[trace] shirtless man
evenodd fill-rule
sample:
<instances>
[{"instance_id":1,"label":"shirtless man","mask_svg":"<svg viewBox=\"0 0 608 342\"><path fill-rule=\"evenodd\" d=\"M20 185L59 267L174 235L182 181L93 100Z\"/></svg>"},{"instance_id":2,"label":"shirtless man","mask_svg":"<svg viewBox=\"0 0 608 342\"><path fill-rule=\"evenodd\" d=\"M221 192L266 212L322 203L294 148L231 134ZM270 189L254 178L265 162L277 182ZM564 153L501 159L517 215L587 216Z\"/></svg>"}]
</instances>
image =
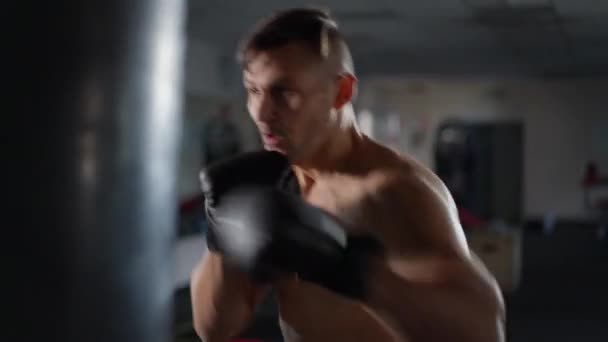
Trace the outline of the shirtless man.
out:
<instances>
[{"instance_id":1,"label":"shirtless man","mask_svg":"<svg viewBox=\"0 0 608 342\"><path fill-rule=\"evenodd\" d=\"M281 327L286 341L371 341L455 341L488 342L503 341L504 308L496 282L468 249L452 198L441 181L424 166L373 141L358 130L351 103L356 89L356 80L349 51L332 19L322 11L310 9L294 9L281 12L261 23L244 43L240 54L250 114L262 137L266 151L250 153L213 165L202 172L202 182L207 201L206 210L213 227L208 238L210 250L193 272L191 283L194 327L204 342L225 342L238 335L250 322L257 306L271 286L278 294ZM279 183L289 184L289 175L293 175L299 197L273 186Z\"/></svg>"}]
</instances>

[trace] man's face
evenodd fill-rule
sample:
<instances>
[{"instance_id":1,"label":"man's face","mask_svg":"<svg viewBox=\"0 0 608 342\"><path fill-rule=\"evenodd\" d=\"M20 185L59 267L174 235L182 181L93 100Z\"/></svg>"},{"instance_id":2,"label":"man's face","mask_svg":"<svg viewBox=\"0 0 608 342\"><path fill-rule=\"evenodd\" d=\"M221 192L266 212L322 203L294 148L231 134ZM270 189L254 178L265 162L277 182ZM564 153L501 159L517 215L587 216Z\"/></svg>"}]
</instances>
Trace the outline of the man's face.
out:
<instances>
[{"instance_id":1,"label":"man's face","mask_svg":"<svg viewBox=\"0 0 608 342\"><path fill-rule=\"evenodd\" d=\"M247 104L249 112L260 133L265 148L286 154L290 157L295 158L310 152L326 139L335 122L330 114L336 98L336 75L332 74L322 63L316 61L307 47L299 44L290 44L273 50L256 53L244 72L244 83L247 90Z\"/></svg>"}]
</instances>

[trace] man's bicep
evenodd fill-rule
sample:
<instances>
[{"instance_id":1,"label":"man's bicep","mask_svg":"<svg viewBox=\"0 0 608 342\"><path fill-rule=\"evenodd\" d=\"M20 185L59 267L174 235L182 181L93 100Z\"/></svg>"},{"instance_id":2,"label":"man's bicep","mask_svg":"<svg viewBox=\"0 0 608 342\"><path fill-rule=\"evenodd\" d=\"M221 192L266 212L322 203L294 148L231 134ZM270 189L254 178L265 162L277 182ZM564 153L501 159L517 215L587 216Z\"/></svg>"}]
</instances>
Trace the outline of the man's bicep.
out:
<instances>
[{"instance_id":1,"label":"man's bicep","mask_svg":"<svg viewBox=\"0 0 608 342\"><path fill-rule=\"evenodd\" d=\"M441 188L441 184L426 184L419 180L406 180L395 181L389 193L387 206L396 206L394 215L395 243L387 261L395 272L414 282L441 285L450 293L472 299L481 296L486 304L498 305L500 302L495 281L483 266L476 262L470 252L451 197L447 190Z\"/></svg>"}]
</instances>

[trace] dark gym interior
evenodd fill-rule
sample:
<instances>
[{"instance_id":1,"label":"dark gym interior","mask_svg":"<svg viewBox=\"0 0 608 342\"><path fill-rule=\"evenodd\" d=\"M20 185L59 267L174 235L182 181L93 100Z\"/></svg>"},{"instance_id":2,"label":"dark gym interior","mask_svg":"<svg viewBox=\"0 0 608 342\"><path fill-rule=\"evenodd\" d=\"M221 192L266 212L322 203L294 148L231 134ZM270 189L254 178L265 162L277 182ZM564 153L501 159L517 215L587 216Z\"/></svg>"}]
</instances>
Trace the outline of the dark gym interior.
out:
<instances>
[{"instance_id":1,"label":"dark gym interior","mask_svg":"<svg viewBox=\"0 0 608 342\"><path fill-rule=\"evenodd\" d=\"M9 158L4 164L9 216L2 228L7 231L8 271L6 341L200 341L193 329L189 277L205 250L206 221L200 190L199 171L214 160L261 148L259 136L247 113L241 71L234 58L238 42L256 21L278 9L315 4L330 9L352 50L359 86L354 106L360 128L371 138L414 158L435 172L453 194L469 245L498 281L507 307L507 341L608 341L608 14L608 2L592 0L384 0L280 1L190 0L76 1L9 5L6 12L12 19L8 45L9 123L3 135ZM254 323L240 336L245 341L282 341L275 302L271 296L258 310Z\"/></svg>"}]
</instances>

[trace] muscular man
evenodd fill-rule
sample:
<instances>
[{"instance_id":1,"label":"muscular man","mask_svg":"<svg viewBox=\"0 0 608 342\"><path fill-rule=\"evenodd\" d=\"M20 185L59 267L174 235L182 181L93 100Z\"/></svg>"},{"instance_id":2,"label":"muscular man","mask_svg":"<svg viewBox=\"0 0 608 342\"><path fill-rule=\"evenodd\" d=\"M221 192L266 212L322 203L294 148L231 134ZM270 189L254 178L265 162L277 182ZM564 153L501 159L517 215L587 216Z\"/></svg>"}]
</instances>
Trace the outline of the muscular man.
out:
<instances>
[{"instance_id":1,"label":"muscular man","mask_svg":"<svg viewBox=\"0 0 608 342\"><path fill-rule=\"evenodd\" d=\"M309 9L295 9L281 12L261 23L242 46L240 54L250 114L260 132L266 151L249 153L211 166L201 174L207 202L207 213L213 226L208 252L193 273L191 283L195 329L204 342L225 342L239 334L249 323L258 305L269 288L274 287L278 295L281 327L286 341L459 341L486 342L503 341L503 304L495 282L468 249L452 198L440 180L429 170L414 160L378 144L360 132L355 121L352 105L356 82L350 54L333 20L325 12ZM295 191L289 191L290 174L295 182Z\"/></svg>"}]
</instances>

